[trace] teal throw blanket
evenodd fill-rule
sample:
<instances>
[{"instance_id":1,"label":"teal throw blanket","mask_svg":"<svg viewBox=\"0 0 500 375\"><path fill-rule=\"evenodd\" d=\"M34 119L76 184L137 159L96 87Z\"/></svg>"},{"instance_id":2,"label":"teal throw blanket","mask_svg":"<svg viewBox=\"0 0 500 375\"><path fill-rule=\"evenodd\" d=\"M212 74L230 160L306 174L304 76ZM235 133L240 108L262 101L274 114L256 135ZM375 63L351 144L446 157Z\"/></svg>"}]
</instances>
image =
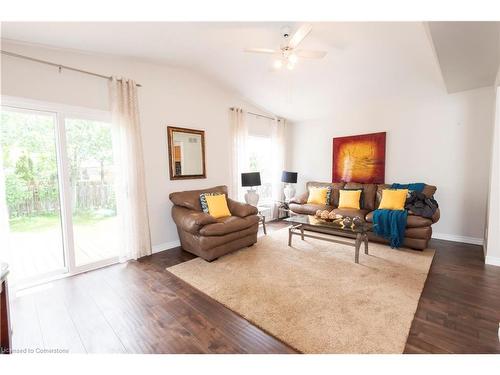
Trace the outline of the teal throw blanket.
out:
<instances>
[{"instance_id":1,"label":"teal throw blanket","mask_svg":"<svg viewBox=\"0 0 500 375\"><path fill-rule=\"evenodd\" d=\"M423 183L416 183L404 184L394 183L391 185L391 189L407 189L413 191L421 192L424 190L425 186L425 184Z\"/></svg>"},{"instance_id":2,"label":"teal throw blanket","mask_svg":"<svg viewBox=\"0 0 500 375\"><path fill-rule=\"evenodd\" d=\"M376 209L373 214L373 224L374 222L373 232L378 235L388 240L389 240L391 248L398 248L402 245L407 221L407 210L398 210Z\"/></svg>"}]
</instances>

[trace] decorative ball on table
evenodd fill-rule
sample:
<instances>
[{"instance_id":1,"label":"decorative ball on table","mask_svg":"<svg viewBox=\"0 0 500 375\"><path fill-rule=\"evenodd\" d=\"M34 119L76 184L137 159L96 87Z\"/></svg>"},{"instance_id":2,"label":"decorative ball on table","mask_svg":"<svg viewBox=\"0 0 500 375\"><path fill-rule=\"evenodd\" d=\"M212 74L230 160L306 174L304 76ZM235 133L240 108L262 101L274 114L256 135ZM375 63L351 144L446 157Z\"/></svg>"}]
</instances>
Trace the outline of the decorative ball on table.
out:
<instances>
[{"instance_id":1,"label":"decorative ball on table","mask_svg":"<svg viewBox=\"0 0 500 375\"><path fill-rule=\"evenodd\" d=\"M245 199L246 203L252 205L256 207L258 204L259 198L258 194L254 188L256 186L260 186L261 184L260 172L252 172L248 173L241 173L241 181L242 187L250 187L245 195Z\"/></svg>"},{"instance_id":2,"label":"decorative ball on table","mask_svg":"<svg viewBox=\"0 0 500 375\"><path fill-rule=\"evenodd\" d=\"M325 220L329 218L329 212L326 210L325 210L321 212L321 216L320 217Z\"/></svg>"},{"instance_id":3,"label":"decorative ball on table","mask_svg":"<svg viewBox=\"0 0 500 375\"><path fill-rule=\"evenodd\" d=\"M344 217L341 222L342 227L351 227L352 223L353 223L352 218L348 217Z\"/></svg>"},{"instance_id":4,"label":"decorative ball on table","mask_svg":"<svg viewBox=\"0 0 500 375\"><path fill-rule=\"evenodd\" d=\"M359 217L354 217L352 220L353 227L354 226L359 226L363 224L363 220Z\"/></svg>"}]
</instances>

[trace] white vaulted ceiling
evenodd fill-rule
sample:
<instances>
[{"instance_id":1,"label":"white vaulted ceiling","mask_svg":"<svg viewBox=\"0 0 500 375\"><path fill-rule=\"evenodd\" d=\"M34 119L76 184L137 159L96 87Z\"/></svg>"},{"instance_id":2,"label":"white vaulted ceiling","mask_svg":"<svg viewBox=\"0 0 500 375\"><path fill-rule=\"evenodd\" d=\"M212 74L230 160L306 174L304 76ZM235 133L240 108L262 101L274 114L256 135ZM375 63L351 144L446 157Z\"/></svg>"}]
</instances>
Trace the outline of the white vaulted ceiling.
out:
<instances>
[{"instance_id":1,"label":"white vaulted ceiling","mask_svg":"<svg viewBox=\"0 0 500 375\"><path fill-rule=\"evenodd\" d=\"M2 38L18 41L103 54L108 54L190 68L212 77L268 111L295 121L323 117L354 97L376 98L383 92L385 96L396 95L417 85L441 84L445 90L431 41L424 25L418 22L392 23L343 22L325 23L313 23L313 30L303 43L302 48L328 51L327 57L321 60L300 60L293 71L272 71L272 56L244 53L243 48L254 47L278 48L281 40L280 29L284 26L290 26L293 32L300 23L275 22L243 23L78 23L2 23Z\"/></svg>"},{"instance_id":2,"label":"white vaulted ceiling","mask_svg":"<svg viewBox=\"0 0 500 375\"><path fill-rule=\"evenodd\" d=\"M428 25L446 86L450 93L490 86L495 82L500 60L500 31L498 22L430 22Z\"/></svg>"}]
</instances>

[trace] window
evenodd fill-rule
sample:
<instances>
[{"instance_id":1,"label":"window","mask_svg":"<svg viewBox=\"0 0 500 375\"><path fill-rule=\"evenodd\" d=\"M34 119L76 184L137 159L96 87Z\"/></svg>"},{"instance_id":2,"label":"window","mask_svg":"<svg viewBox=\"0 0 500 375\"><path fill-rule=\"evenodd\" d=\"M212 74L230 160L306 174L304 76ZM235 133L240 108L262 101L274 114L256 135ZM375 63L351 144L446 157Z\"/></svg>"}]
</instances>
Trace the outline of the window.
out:
<instances>
[{"instance_id":1,"label":"window","mask_svg":"<svg viewBox=\"0 0 500 375\"><path fill-rule=\"evenodd\" d=\"M243 172L260 172L261 184L258 188L259 198L258 208L266 217L274 219L278 217L280 201L282 194L282 185L280 177L282 172L285 168L285 140L286 122L281 119L276 119L243 111L242 109L232 109L231 122L233 132L232 157L233 169L232 194L242 201L247 189L241 187L240 177Z\"/></svg>"},{"instance_id":2,"label":"window","mask_svg":"<svg viewBox=\"0 0 500 375\"><path fill-rule=\"evenodd\" d=\"M271 141L270 137L254 136L249 136L247 144L248 150L248 172L260 172L261 180L261 185L258 189L259 197L260 195L259 205L266 205L272 203L273 200L272 195L272 178L271 163L269 162L271 159Z\"/></svg>"},{"instance_id":3,"label":"window","mask_svg":"<svg viewBox=\"0 0 500 375\"><path fill-rule=\"evenodd\" d=\"M260 172L261 180L261 185L257 189L259 196L259 208L262 214L266 216L269 221L272 217L274 204L273 195L273 183L276 183L276 177L274 174L272 162L273 158L272 151L271 124L271 120L263 117L249 114L247 118L248 127L247 150L247 156L248 158L246 167L248 172ZM245 188L243 188L243 196L245 192Z\"/></svg>"}]
</instances>

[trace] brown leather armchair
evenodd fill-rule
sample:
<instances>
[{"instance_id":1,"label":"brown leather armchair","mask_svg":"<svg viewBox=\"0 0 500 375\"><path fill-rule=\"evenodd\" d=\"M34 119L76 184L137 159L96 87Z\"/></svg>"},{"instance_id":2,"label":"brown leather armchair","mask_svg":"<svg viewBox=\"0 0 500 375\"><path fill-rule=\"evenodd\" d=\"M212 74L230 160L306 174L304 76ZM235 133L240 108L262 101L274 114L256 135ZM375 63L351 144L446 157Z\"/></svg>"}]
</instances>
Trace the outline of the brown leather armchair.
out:
<instances>
[{"instance_id":1,"label":"brown leather armchair","mask_svg":"<svg viewBox=\"0 0 500 375\"><path fill-rule=\"evenodd\" d=\"M228 207L232 215L227 217L217 219L202 211L199 197L201 193L212 192L218 192L227 195L227 186L219 186L208 189L170 193L169 198L173 202L172 215L173 219L176 224L182 248L187 251L199 256L206 260L211 261L230 252L252 245L257 241L258 224L257 207L235 201L227 198Z\"/></svg>"}]
</instances>

